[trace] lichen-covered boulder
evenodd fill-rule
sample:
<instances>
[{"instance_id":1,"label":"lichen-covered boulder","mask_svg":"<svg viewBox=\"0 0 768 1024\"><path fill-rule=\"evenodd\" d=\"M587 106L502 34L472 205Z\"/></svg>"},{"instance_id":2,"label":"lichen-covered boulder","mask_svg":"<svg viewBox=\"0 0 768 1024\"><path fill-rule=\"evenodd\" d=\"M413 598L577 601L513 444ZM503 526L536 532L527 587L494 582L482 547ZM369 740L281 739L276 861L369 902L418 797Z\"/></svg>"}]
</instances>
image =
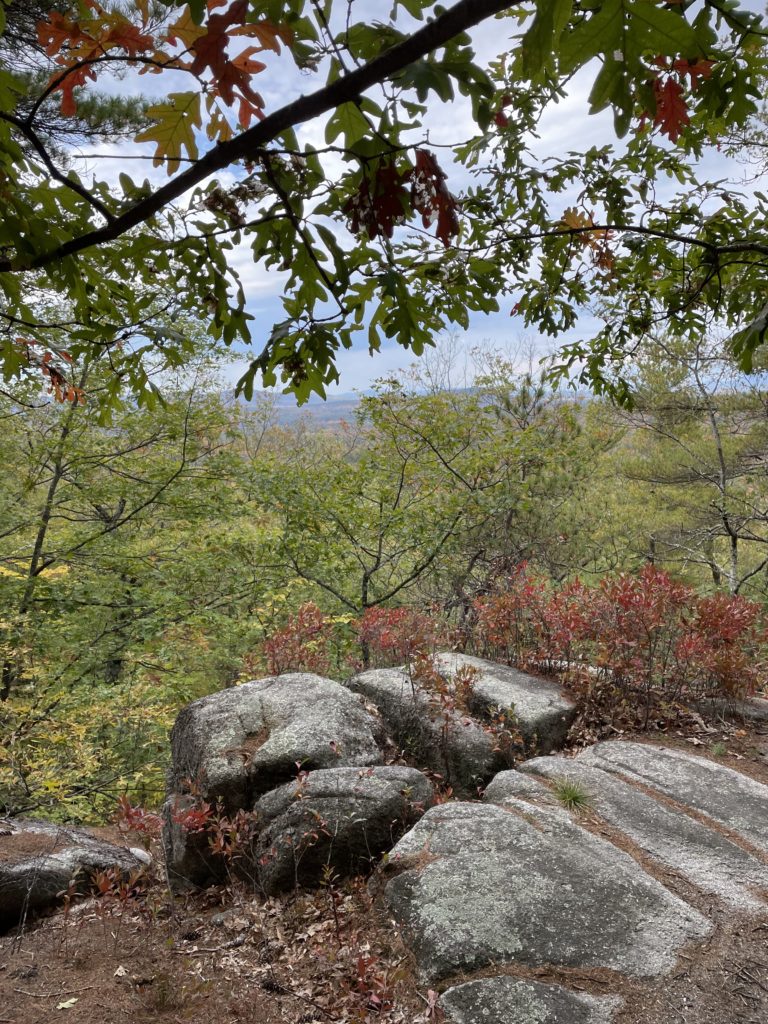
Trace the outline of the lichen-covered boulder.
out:
<instances>
[{"instance_id":1,"label":"lichen-covered boulder","mask_svg":"<svg viewBox=\"0 0 768 1024\"><path fill-rule=\"evenodd\" d=\"M460 669L470 669L476 672L469 709L479 718L488 718L489 708L514 709L517 723L524 740L539 753L546 753L563 745L576 712L575 704L564 696L558 684L486 660L459 653L440 653L435 656L434 663L437 670L450 681Z\"/></svg>"},{"instance_id":2,"label":"lichen-covered boulder","mask_svg":"<svg viewBox=\"0 0 768 1024\"><path fill-rule=\"evenodd\" d=\"M535 802L556 801L557 786L565 782L576 786L590 809L628 838L650 858L685 877L700 890L737 907L764 908L765 904L757 894L765 888L766 865L720 831L672 806L594 763L588 763L583 754L574 758L548 756L531 760L521 766L522 772L505 772L498 774L484 795L486 799L504 806L505 798L522 796ZM671 792L677 792L676 785L679 775L674 762L666 778ZM521 778L538 786L539 794L532 790L524 795L520 783ZM535 780L532 776L549 781L554 790ZM657 758L662 748L647 747ZM763 786L764 798L768 802L768 787ZM761 785L748 780L749 788ZM714 765L716 769L729 770L724 766Z\"/></svg>"},{"instance_id":3,"label":"lichen-covered boulder","mask_svg":"<svg viewBox=\"0 0 768 1024\"><path fill-rule=\"evenodd\" d=\"M215 812L251 811L259 797L296 777L299 771L377 765L383 760L378 741L382 733L382 722L366 709L362 698L334 681L309 673L291 673L250 682L192 702L181 711L171 733L172 763L164 812L164 845L170 880L175 884L202 884L220 874L224 866L210 855L209 835L204 829L190 830L183 820L195 807L205 803Z\"/></svg>"},{"instance_id":4,"label":"lichen-covered boulder","mask_svg":"<svg viewBox=\"0 0 768 1024\"><path fill-rule=\"evenodd\" d=\"M612 740L599 743L583 752L578 760L607 772L617 774L648 788L731 831L764 853L768 853L768 787L730 767L681 750L650 744Z\"/></svg>"},{"instance_id":5,"label":"lichen-covered boulder","mask_svg":"<svg viewBox=\"0 0 768 1024\"><path fill-rule=\"evenodd\" d=\"M559 985L500 976L479 979L449 988L440 999L440 1005L445 1013L448 1024L610 1024L622 1000L612 996L593 996L580 992L573 992Z\"/></svg>"},{"instance_id":6,"label":"lichen-covered boulder","mask_svg":"<svg viewBox=\"0 0 768 1024\"><path fill-rule=\"evenodd\" d=\"M314 771L261 797L255 808L260 828L255 857L259 887L269 895L300 885L312 885L322 880L326 872L348 875L366 872L425 811L432 801L433 791L428 779L415 769L397 766L362 768L338 768Z\"/></svg>"},{"instance_id":7,"label":"lichen-covered boulder","mask_svg":"<svg viewBox=\"0 0 768 1024\"><path fill-rule=\"evenodd\" d=\"M685 942L711 934L712 924L643 871L630 856L575 824L565 812L508 798L504 807L475 803L449 803L430 809L391 852L384 872L393 875L385 884L384 897L416 958L422 977L430 983L495 965L589 969L604 968L637 977L652 977L670 970Z\"/></svg>"},{"instance_id":8,"label":"lichen-covered boulder","mask_svg":"<svg viewBox=\"0 0 768 1024\"><path fill-rule=\"evenodd\" d=\"M353 691L364 695L379 710L393 740L416 764L440 773L457 793L476 795L477 787L482 785L508 765L498 751L496 738L473 718L442 706L401 669L380 669L361 672L346 683Z\"/></svg>"},{"instance_id":9,"label":"lichen-covered boulder","mask_svg":"<svg viewBox=\"0 0 768 1024\"><path fill-rule=\"evenodd\" d=\"M150 859L143 850L126 848L97 838L85 830L67 827L35 819L0 819L0 926L7 929L24 920L28 913L48 907L62 899L72 884L86 886L94 873L115 868L122 877L144 868Z\"/></svg>"},{"instance_id":10,"label":"lichen-covered boulder","mask_svg":"<svg viewBox=\"0 0 768 1024\"><path fill-rule=\"evenodd\" d=\"M304 771L330 767L363 766L381 763L382 756L375 738L381 726L365 708L360 698L334 681L309 673L292 673L257 680L201 698L182 709L171 732L172 760L170 791L180 793L192 791L207 802L220 799L229 811L251 806L259 796L296 776L298 764Z\"/></svg>"}]
</instances>

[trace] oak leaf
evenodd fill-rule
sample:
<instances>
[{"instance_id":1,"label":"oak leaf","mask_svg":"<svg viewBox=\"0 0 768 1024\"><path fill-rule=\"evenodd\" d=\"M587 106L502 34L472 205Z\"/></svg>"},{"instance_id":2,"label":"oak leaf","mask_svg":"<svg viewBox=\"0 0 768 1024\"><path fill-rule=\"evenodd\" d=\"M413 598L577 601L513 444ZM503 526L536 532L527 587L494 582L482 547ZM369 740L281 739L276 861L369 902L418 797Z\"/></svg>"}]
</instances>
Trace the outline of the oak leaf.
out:
<instances>
[{"instance_id":1,"label":"oak leaf","mask_svg":"<svg viewBox=\"0 0 768 1024\"><path fill-rule=\"evenodd\" d=\"M683 58L675 60L672 64L672 69L682 77L688 76L690 78L691 88L695 91L698 86L700 79L710 79L715 62L711 60L699 59L692 61Z\"/></svg>"},{"instance_id":2,"label":"oak leaf","mask_svg":"<svg viewBox=\"0 0 768 1024\"><path fill-rule=\"evenodd\" d=\"M594 223L592 216L583 211L579 211L574 207L565 210L560 222L565 226L575 231L581 231L593 227Z\"/></svg>"},{"instance_id":3,"label":"oak leaf","mask_svg":"<svg viewBox=\"0 0 768 1024\"><path fill-rule=\"evenodd\" d=\"M681 134L684 127L690 121L687 104L681 84L672 77L668 76L664 78L654 78L653 89L656 106L654 117L654 123L673 143L677 141Z\"/></svg>"},{"instance_id":4,"label":"oak leaf","mask_svg":"<svg viewBox=\"0 0 768 1024\"><path fill-rule=\"evenodd\" d=\"M83 31L78 24L56 11L52 11L47 20L40 20L36 26L36 30L38 42L48 56L56 56L65 46L70 49L85 42L93 44L94 38Z\"/></svg>"},{"instance_id":5,"label":"oak leaf","mask_svg":"<svg viewBox=\"0 0 768 1024\"><path fill-rule=\"evenodd\" d=\"M170 103L162 103L149 108L147 113L156 123L136 136L136 142L156 142L156 148L153 163L155 167L165 162L170 175L179 168L182 150L186 150L189 159L196 159L199 154L194 130L201 128L200 94L196 92L169 93Z\"/></svg>"},{"instance_id":6,"label":"oak leaf","mask_svg":"<svg viewBox=\"0 0 768 1024\"><path fill-rule=\"evenodd\" d=\"M132 56L136 56L138 53L153 49L155 45L154 39L149 33L144 33L136 26L121 18L109 31L100 44L106 49L116 46L124 50Z\"/></svg>"},{"instance_id":7,"label":"oak leaf","mask_svg":"<svg viewBox=\"0 0 768 1024\"><path fill-rule=\"evenodd\" d=\"M409 177L409 172L401 172L392 161L380 163L373 174L364 176L356 193L345 205L344 212L349 216L351 229L356 235L364 230L372 240L382 234L388 238L392 237L395 225L403 223L410 205L408 192L404 186Z\"/></svg>"},{"instance_id":8,"label":"oak leaf","mask_svg":"<svg viewBox=\"0 0 768 1024\"><path fill-rule=\"evenodd\" d=\"M196 23L188 6L183 11L180 17L169 27L165 38L169 44L174 45L179 41L188 50L196 40L206 33L206 27Z\"/></svg>"},{"instance_id":9,"label":"oak leaf","mask_svg":"<svg viewBox=\"0 0 768 1024\"><path fill-rule=\"evenodd\" d=\"M206 32L193 41L191 48L194 56L190 71L197 76L209 68L215 80L219 78L224 68L230 61L226 51L229 40L229 28L243 22L247 13L248 5L247 0L236 0L225 14L210 14ZM227 102L232 102L231 97Z\"/></svg>"},{"instance_id":10,"label":"oak leaf","mask_svg":"<svg viewBox=\"0 0 768 1024\"><path fill-rule=\"evenodd\" d=\"M61 79L53 91L61 91L61 113L65 116L74 116L77 110L77 106L74 94L74 90L85 85L87 81L95 81L97 76L94 70L89 67L79 67L68 72L62 77L60 72L54 75L52 82Z\"/></svg>"},{"instance_id":11,"label":"oak leaf","mask_svg":"<svg viewBox=\"0 0 768 1024\"><path fill-rule=\"evenodd\" d=\"M285 26L278 26L267 20L263 20L258 22L245 24L234 28L229 32L230 36L246 35L259 40L263 49L272 51L279 54L281 50L280 41L289 47L293 40L293 32Z\"/></svg>"}]
</instances>

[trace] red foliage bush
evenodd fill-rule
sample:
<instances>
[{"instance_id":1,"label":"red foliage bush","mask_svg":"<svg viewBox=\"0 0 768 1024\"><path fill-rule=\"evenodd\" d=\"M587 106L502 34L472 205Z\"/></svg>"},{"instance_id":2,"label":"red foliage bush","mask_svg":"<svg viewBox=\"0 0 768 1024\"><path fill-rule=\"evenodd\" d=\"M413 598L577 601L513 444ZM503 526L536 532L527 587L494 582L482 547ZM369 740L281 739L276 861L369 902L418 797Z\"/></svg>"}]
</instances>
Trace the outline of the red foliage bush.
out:
<instances>
[{"instance_id":1,"label":"red foliage bush","mask_svg":"<svg viewBox=\"0 0 768 1024\"><path fill-rule=\"evenodd\" d=\"M484 652L502 660L519 665L525 665L529 656L539 651L547 598L545 583L529 572L527 563L522 563L508 579L502 592L478 599L473 606L476 617L475 634Z\"/></svg>"},{"instance_id":2,"label":"red foliage bush","mask_svg":"<svg viewBox=\"0 0 768 1024\"><path fill-rule=\"evenodd\" d=\"M378 606L366 610L364 614L355 624L358 640L370 663L375 667L381 667L404 664L409 667L416 659L434 651L445 634L445 626L436 615L430 615L411 607L389 608Z\"/></svg>"},{"instance_id":3,"label":"red foliage bush","mask_svg":"<svg viewBox=\"0 0 768 1024\"><path fill-rule=\"evenodd\" d=\"M304 671L325 674L329 671L331 660L329 650L333 629L332 623L314 603L308 602L300 607L295 615L291 616L285 626L275 632L263 643L262 650L269 673L274 675L291 671Z\"/></svg>"},{"instance_id":4,"label":"red foliage bush","mask_svg":"<svg viewBox=\"0 0 768 1024\"><path fill-rule=\"evenodd\" d=\"M475 605L477 646L484 654L522 666L549 666L566 673L575 669L600 675L629 690L661 693L666 699L693 698L716 695L740 696L754 691L765 677L766 629L760 605L741 597L721 593L704 597L650 564L638 574L604 578L598 586L590 587L578 580L554 589L522 565L501 593L479 599Z\"/></svg>"},{"instance_id":5,"label":"red foliage bush","mask_svg":"<svg viewBox=\"0 0 768 1024\"><path fill-rule=\"evenodd\" d=\"M118 798L118 806L115 819L119 829L123 832L134 832L141 833L151 839L160 837L162 829L162 821L160 815L142 807L132 805L127 796L123 795Z\"/></svg>"}]
</instances>

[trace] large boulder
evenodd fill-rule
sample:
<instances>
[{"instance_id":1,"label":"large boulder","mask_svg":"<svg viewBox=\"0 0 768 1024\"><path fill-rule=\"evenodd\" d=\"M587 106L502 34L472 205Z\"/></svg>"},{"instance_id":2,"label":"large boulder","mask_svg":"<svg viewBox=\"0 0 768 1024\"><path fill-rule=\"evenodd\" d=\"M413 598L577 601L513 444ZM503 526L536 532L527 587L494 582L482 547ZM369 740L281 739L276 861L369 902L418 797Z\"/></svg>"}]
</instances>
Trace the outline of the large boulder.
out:
<instances>
[{"instance_id":1,"label":"large boulder","mask_svg":"<svg viewBox=\"0 0 768 1024\"><path fill-rule=\"evenodd\" d=\"M678 951L687 941L709 935L712 926L705 918L641 870L630 856L575 824L565 812L509 799L504 807L474 803L450 803L431 809L391 852L387 869L395 875L385 884L384 895L391 912L402 927L425 980L434 983L458 973L478 970L496 964L528 967L605 968L636 977L660 976L673 966Z\"/></svg>"},{"instance_id":2,"label":"large boulder","mask_svg":"<svg viewBox=\"0 0 768 1024\"><path fill-rule=\"evenodd\" d=\"M583 755L575 758L544 757L531 760L521 766L521 771L548 781L556 787L564 782L575 785L590 808L627 837L649 857L666 868L681 874L702 891L737 907L766 907L753 890L765 889L766 865L717 830L664 803L615 775L586 761ZM522 795L517 771L498 774L486 792L486 799L504 805L505 797ZM543 794L533 794L535 800L556 799L555 794L540 783ZM669 777L670 791L674 791L678 772Z\"/></svg>"},{"instance_id":3,"label":"large boulder","mask_svg":"<svg viewBox=\"0 0 768 1024\"><path fill-rule=\"evenodd\" d=\"M28 913L48 907L62 899L72 885L87 886L92 876L97 872L115 869L120 877L142 870L151 859L143 850L126 848L97 838L84 830L62 826L35 819L0 819L0 925L6 929L24 920Z\"/></svg>"},{"instance_id":4,"label":"large boulder","mask_svg":"<svg viewBox=\"0 0 768 1024\"><path fill-rule=\"evenodd\" d=\"M367 871L425 811L432 801L433 791L429 780L416 769L397 766L363 768L338 768L314 771L296 782L288 783L261 797L255 807L260 829L256 850L255 864L260 888L268 895L289 889L298 884L311 885L321 881L328 870L343 876Z\"/></svg>"},{"instance_id":5,"label":"large boulder","mask_svg":"<svg viewBox=\"0 0 768 1024\"><path fill-rule=\"evenodd\" d=\"M576 713L575 704L565 697L557 684L480 658L458 653L439 653L434 660L436 669L450 681L463 669L473 669L476 673L469 709L479 718L489 718L489 709L514 709L518 726L526 743L540 753L546 753L563 745Z\"/></svg>"},{"instance_id":6,"label":"large boulder","mask_svg":"<svg viewBox=\"0 0 768 1024\"><path fill-rule=\"evenodd\" d=\"M441 997L440 1004L445 1013L448 1024L609 1024L621 1003L620 998L608 996L595 996L572 992L562 986L501 976L479 979L449 988Z\"/></svg>"},{"instance_id":7,"label":"large boulder","mask_svg":"<svg viewBox=\"0 0 768 1024\"><path fill-rule=\"evenodd\" d=\"M163 836L169 876L173 885L201 885L220 876L227 868L220 858L211 856L209 833L203 828L190 830L184 820L203 803L215 813L233 814L241 810L252 812L259 797L307 771L330 768L378 765L383 759L377 739L382 735L382 722L366 710L362 698L336 682L313 674L294 673L253 681L195 701L181 711L171 732L172 764L164 816Z\"/></svg>"},{"instance_id":8,"label":"large boulder","mask_svg":"<svg viewBox=\"0 0 768 1024\"><path fill-rule=\"evenodd\" d=\"M584 763L593 765L607 772L621 775L634 782L654 790L695 814L704 816L764 853L768 853L768 787L747 776L724 765L677 749L624 741L605 741L590 748L580 756Z\"/></svg>"},{"instance_id":9,"label":"large boulder","mask_svg":"<svg viewBox=\"0 0 768 1024\"><path fill-rule=\"evenodd\" d=\"M478 788L507 765L496 749L496 739L471 717L442 706L401 669L368 670L355 676L346 684L355 692L364 695L380 712L390 734L399 747L420 766L431 769L441 774L457 793L475 795Z\"/></svg>"},{"instance_id":10,"label":"large boulder","mask_svg":"<svg viewBox=\"0 0 768 1024\"><path fill-rule=\"evenodd\" d=\"M249 682L195 701L181 710L171 733L172 761L170 791L176 793L193 792L210 803L219 799L227 810L252 807L259 796L296 776L299 766L306 771L322 768L381 764L382 756L375 738L381 726L365 709L360 698L336 682L311 673L292 673Z\"/></svg>"}]
</instances>

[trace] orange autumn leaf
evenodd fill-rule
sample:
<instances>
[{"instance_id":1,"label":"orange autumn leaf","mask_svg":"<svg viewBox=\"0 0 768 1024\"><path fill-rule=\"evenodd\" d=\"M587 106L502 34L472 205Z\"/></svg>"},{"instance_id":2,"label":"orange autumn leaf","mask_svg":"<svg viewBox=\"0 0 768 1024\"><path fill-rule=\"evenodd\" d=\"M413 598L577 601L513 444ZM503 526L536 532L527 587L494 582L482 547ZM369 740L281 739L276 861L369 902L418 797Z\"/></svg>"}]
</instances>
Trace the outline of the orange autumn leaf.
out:
<instances>
[{"instance_id":1,"label":"orange autumn leaf","mask_svg":"<svg viewBox=\"0 0 768 1024\"><path fill-rule=\"evenodd\" d=\"M78 110L74 94L74 90L85 85L87 81L96 81L96 74L91 67L80 67L67 72L54 91L61 92L61 113L65 116L74 116ZM52 80L53 81L59 76L55 75Z\"/></svg>"},{"instance_id":2,"label":"orange autumn leaf","mask_svg":"<svg viewBox=\"0 0 768 1024\"><path fill-rule=\"evenodd\" d=\"M266 69L266 65L261 61L253 59L253 53L261 52L262 48L258 47L249 47L233 58L231 63L240 70L248 75L254 75Z\"/></svg>"},{"instance_id":3,"label":"orange autumn leaf","mask_svg":"<svg viewBox=\"0 0 768 1024\"><path fill-rule=\"evenodd\" d=\"M143 33L138 27L126 21L121 21L113 26L101 42L105 48L116 46L124 50L132 56L154 48L155 42L153 37L147 33Z\"/></svg>"},{"instance_id":4,"label":"orange autumn leaf","mask_svg":"<svg viewBox=\"0 0 768 1024\"><path fill-rule=\"evenodd\" d=\"M47 20L37 22L36 31L38 42L48 56L56 56L66 45L69 49L84 42L94 44L93 37L82 31L79 25L54 10Z\"/></svg>"},{"instance_id":5,"label":"orange autumn leaf","mask_svg":"<svg viewBox=\"0 0 768 1024\"><path fill-rule=\"evenodd\" d=\"M592 216L573 207L574 208L566 208L560 222L565 226L575 231L581 231L593 227L594 223Z\"/></svg>"},{"instance_id":6,"label":"orange autumn leaf","mask_svg":"<svg viewBox=\"0 0 768 1024\"><path fill-rule=\"evenodd\" d=\"M229 41L229 29L236 24L244 22L248 7L247 0L236 0L225 14L210 14L207 25L207 31L193 42L191 47L194 57L190 70L192 74L198 75L208 69L217 80L230 60L226 52Z\"/></svg>"},{"instance_id":7,"label":"orange autumn leaf","mask_svg":"<svg viewBox=\"0 0 768 1024\"><path fill-rule=\"evenodd\" d=\"M611 269L614 264L614 257L607 243L612 238L612 232L604 228L597 228L594 221L593 214L572 207L565 210L559 223L574 232L579 241L586 247L592 250L594 262L598 268L605 270Z\"/></svg>"},{"instance_id":8,"label":"orange autumn leaf","mask_svg":"<svg viewBox=\"0 0 768 1024\"><path fill-rule=\"evenodd\" d=\"M277 26L267 20L251 23L239 26L231 30L230 35L235 36L246 35L259 40L263 49L270 50L278 54L281 52L280 41L289 46L293 40L293 32L285 26Z\"/></svg>"},{"instance_id":9,"label":"orange autumn leaf","mask_svg":"<svg viewBox=\"0 0 768 1024\"><path fill-rule=\"evenodd\" d=\"M699 59L692 61L683 58L675 60L672 64L672 69L682 77L689 76L692 90L695 90L698 86L700 79L710 79L715 62L711 60Z\"/></svg>"},{"instance_id":10,"label":"orange autumn leaf","mask_svg":"<svg viewBox=\"0 0 768 1024\"><path fill-rule=\"evenodd\" d=\"M685 125L689 123L690 119L682 85L671 76L664 79L656 78L653 83L653 89L656 106L654 117L654 125L674 143L678 140Z\"/></svg>"}]
</instances>

